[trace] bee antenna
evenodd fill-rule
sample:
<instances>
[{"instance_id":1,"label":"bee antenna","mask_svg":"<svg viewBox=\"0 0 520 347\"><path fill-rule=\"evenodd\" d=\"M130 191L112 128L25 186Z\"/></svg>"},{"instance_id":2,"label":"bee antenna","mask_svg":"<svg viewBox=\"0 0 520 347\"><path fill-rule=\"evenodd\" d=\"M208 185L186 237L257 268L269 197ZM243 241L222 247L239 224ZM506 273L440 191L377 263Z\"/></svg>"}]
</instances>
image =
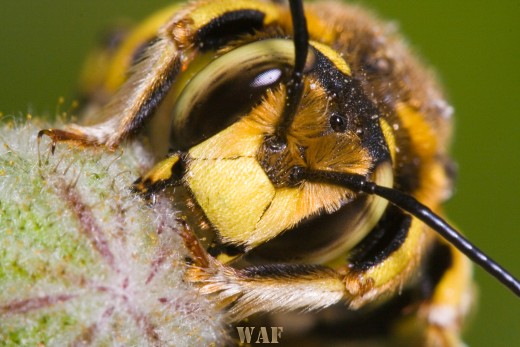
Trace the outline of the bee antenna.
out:
<instances>
[{"instance_id":1,"label":"bee antenna","mask_svg":"<svg viewBox=\"0 0 520 347\"><path fill-rule=\"evenodd\" d=\"M301 0L289 0L291 16L293 25L293 38L295 49L295 59L294 68L290 79L286 86L286 101L280 121L276 129L276 138L280 143L285 143L286 139L286 135L292 123L303 94L303 74L308 52L309 42L309 37L307 28L307 24L304 12L303 3Z\"/></svg>"},{"instance_id":2,"label":"bee antenna","mask_svg":"<svg viewBox=\"0 0 520 347\"><path fill-rule=\"evenodd\" d=\"M342 186L357 192L361 192L382 197L394 205L416 217L431 228L469 258L502 283L515 294L520 298L520 281L479 249L443 219L413 197L396 189L380 186L370 181L364 176L353 174L315 170L306 170L299 167L293 168L298 180L302 179L325 182Z\"/></svg>"}]
</instances>

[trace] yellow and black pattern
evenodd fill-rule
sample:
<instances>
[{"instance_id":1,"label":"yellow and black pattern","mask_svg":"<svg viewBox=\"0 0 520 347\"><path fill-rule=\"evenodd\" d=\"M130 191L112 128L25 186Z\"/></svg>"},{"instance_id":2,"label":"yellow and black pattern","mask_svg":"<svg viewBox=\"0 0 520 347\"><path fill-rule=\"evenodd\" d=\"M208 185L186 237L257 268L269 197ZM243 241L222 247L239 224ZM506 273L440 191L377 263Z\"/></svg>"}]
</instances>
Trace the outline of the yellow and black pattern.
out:
<instances>
[{"instance_id":1,"label":"yellow and black pattern","mask_svg":"<svg viewBox=\"0 0 520 347\"><path fill-rule=\"evenodd\" d=\"M188 195L187 210L202 216L195 232L211 242L203 242L208 258L202 262L194 259L185 278L228 310L231 320L243 319L260 311L277 312L331 308L344 310L337 322L353 327L344 339L398 338L412 334L424 345L455 346L472 295L470 262L416 218L376 196L365 195L347 187L298 177L293 168L366 177L379 186L399 189L438 213L451 188L450 160L447 150L451 129L451 110L434 79L403 43L381 23L357 7L335 2L311 2L306 8L310 44L303 76L303 95L287 133L283 150L271 144L285 106L295 57L291 14L287 6L277 1L243 0L239 1L207 0L172 6L126 33L115 49L101 59L108 68L87 83L86 92L89 125L71 126L65 130L49 129L41 132L54 140L113 148L132 134L146 132L159 157L169 150L169 157L135 182L134 189L147 195L155 193L167 186L177 186ZM328 329L324 327L308 333L318 336ZM102 98L93 93L102 86ZM449 319L444 317L437 312L449 312Z\"/></svg>"}]
</instances>

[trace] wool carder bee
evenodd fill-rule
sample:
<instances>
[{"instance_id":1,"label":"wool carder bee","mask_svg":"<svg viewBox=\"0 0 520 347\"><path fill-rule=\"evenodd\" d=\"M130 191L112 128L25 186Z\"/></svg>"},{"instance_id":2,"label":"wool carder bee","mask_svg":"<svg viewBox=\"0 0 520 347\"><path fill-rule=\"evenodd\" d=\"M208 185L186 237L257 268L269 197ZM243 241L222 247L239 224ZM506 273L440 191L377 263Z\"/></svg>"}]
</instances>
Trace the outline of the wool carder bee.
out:
<instances>
[{"instance_id":1,"label":"wool carder bee","mask_svg":"<svg viewBox=\"0 0 520 347\"><path fill-rule=\"evenodd\" d=\"M216 0L190 2L169 7L128 33L105 58L106 69L98 73L85 93L89 102L85 124L41 131L39 136L48 135L54 143L69 142L82 146L103 146L111 150L132 134L146 134L158 156L168 153L168 157L136 181L134 189L148 196L167 188L173 199L183 205L186 229L182 234L191 254L185 278L222 307L231 321L238 321L259 312L271 313L304 310L342 310L333 326L343 326L345 339L410 336L410 330L419 331L413 344L451 346L460 343L460 329L472 300L471 259L520 296L520 282L489 258L441 218L442 204L451 194L452 164L447 149L451 131L452 110L434 79L397 36L359 8L336 2L312 2L304 7L302 1ZM318 322L310 333L319 336L323 329Z\"/></svg>"}]
</instances>

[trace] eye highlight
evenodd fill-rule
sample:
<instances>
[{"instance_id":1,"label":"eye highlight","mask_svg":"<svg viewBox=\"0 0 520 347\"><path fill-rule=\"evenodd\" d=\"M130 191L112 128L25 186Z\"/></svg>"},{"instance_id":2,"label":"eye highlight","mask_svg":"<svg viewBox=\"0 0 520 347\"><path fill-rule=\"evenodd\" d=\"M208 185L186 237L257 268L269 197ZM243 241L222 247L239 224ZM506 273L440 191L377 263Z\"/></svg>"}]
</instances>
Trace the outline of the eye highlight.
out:
<instances>
[{"instance_id":1,"label":"eye highlight","mask_svg":"<svg viewBox=\"0 0 520 347\"><path fill-rule=\"evenodd\" d=\"M329 120L330 125L333 131L338 132L342 132L346 131L347 127L347 122L346 118L336 113L332 114Z\"/></svg>"},{"instance_id":2,"label":"eye highlight","mask_svg":"<svg viewBox=\"0 0 520 347\"><path fill-rule=\"evenodd\" d=\"M278 82L281 78L283 73L281 69L277 68L273 68L273 69L268 70L261 73L257 76L255 77L250 86L252 88L268 87L273 85Z\"/></svg>"},{"instance_id":3,"label":"eye highlight","mask_svg":"<svg viewBox=\"0 0 520 347\"><path fill-rule=\"evenodd\" d=\"M185 150L204 141L237 121L261 101L267 90L286 80L291 70L291 64L294 59L294 50L292 41L283 39L270 39L252 43L236 48L212 61L192 78L184 88L176 101L172 114L172 129L170 141L170 147L175 150Z\"/></svg>"}]
</instances>

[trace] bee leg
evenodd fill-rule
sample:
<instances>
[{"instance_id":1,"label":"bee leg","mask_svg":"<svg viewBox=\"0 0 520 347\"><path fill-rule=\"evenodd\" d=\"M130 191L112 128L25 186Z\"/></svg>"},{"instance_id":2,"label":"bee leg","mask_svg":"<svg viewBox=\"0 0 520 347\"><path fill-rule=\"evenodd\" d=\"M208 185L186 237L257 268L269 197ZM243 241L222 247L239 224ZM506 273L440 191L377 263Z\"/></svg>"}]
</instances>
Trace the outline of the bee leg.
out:
<instances>
[{"instance_id":1,"label":"bee leg","mask_svg":"<svg viewBox=\"0 0 520 347\"><path fill-rule=\"evenodd\" d=\"M237 269L224 265L209 256L207 267L195 266L190 266L186 273L185 280L197 285L201 294L210 296L222 308L226 308L227 318L231 321L238 321L252 314L259 312L274 312L300 310L314 310L324 308L341 301L345 295L345 287L340 275L330 268L319 265L299 265L279 264L249 267L244 269Z\"/></svg>"},{"instance_id":2,"label":"bee leg","mask_svg":"<svg viewBox=\"0 0 520 347\"><path fill-rule=\"evenodd\" d=\"M132 67L133 72L112 96L110 102L99 110L99 114L95 118L101 121L97 123L83 126L74 124L67 125L64 130L54 129L47 129L40 131L39 137L45 135L50 137L54 145L58 142L67 142L79 146L103 146L114 150L122 140L141 129L143 125L157 110L168 93L181 70L189 64L195 55L192 48L182 48L177 41L191 40L191 37L181 39L163 30L157 33L157 40L147 48L142 60ZM174 16L171 21L183 20ZM187 31L191 30L188 26Z\"/></svg>"},{"instance_id":3,"label":"bee leg","mask_svg":"<svg viewBox=\"0 0 520 347\"><path fill-rule=\"evenodd\" d=\"M188 252L188 267L184 276L185 281L193 284L201 294L210 297L217 307L224 310L227 319L231 322L239 321L257 312L270 312L299 310L312 310L324 308L339 302L345 295L345 288L342 276L332 269L321 265L298 265L278 264L248 267L243 269L236 269L219 261L208 253L184 220L179 219L180 227L178 231Z\"/></svg>"},{"instance_id":4,"label":"bee leg","mask_svg":"<svg viewBox=\"0 0 520 347\"><path fill-rule=\"evenodd\" d=\"M217 6L212 2L194 2L179 10L158 30L157 38L152 45L147 48L142 60L132 67L133 72L112 97L110 102L100 110L99 123L87 126L71 125L64 130L46 129L40 132L40 137L44 135L50 136L53 142L70 142L83 146L103 146L114 149L128 136L137 132L150 117L155 114L175 82L179 74L187 69L191 62L197 57L200 48L210 49L219 43L220 28L224 27L230 41L237 35L249 33L253 29L258 29L279 19L278 8L268 3L258 3L250 6L242 3L222 2ZM200 16L204 13L211 13L212 17Z\"/></svg>"},{"instance_id":5,"label":"bee leg","mask_svg":"<svg viewBox=\"0 0 520 347\"><path fill-rule=\"evenodd\" d=\"M87 126L73 125L68 125L65 130L53 129L40 130L39 137L45 135L50 137L53 142L68 142L81 146L104 146L114 150L124 138L140 129L146 120L153 115L170 89L181 69L181 53L174 43L170 38L163 34L147 51L146 58L135 66L135 71L116 93L112 98L111 102L101 109L99 117L102 121L96 124Z\"/></svg>"},{"instance_id":6,"label":"bee leg","mask_svg":"<svg viewBox=\"0 0 520 347\"><path fill-rule=\"evenodd\" d=\"M197 285L201 293L212 296L224 306L229 306L228 310L231 320L237 320L260 311L276 312L277 311L312 310L324 308L341 301L345 302L350 309L357 309L382 297L388 297L399 292L404 285L419 266L426 228L422 223L397 209L389 211L391 223L384 223L381 230L374 229L375 234L381 232L385 235L379 239L375 235L369 236L366 243L361 243L356 256L351 257L350 262L346 262L344 255L341 263L330 263L331 267L320 265L277 264L236 269L222 264L210 257L208 267L193 266L188 269L186 277L188 281Z\"/></svg>"},{"instance_id":7,"label":"bee leg","mask_svg":"<svg viewBox=\"0 0 520 347\"><path fill-rule=\"evenodd\" d=\"M37 136L38 148L42 137L45 136L49 137L51 140L51 150L52 154L54 154L57 143L61 142L65 142L73 144L82 147L94 146L98 144L96 141L86 136L80 131L75 131L73 127L68 130L54 129L52 128L48 129L44 129L39 131Z\"/></svg>"},{"instance_id":8,"label":"bee leg","mask_svg":"<svg viewBox=\"0 0 520 347\"><path fill-rule=\"evenodd\" d=\"M228 321L238 321L250 315L261 311L270 312L298 310L314 310L324 308L341 301L345 293L345 287L341 276L331 268L320 265L299 265L279 264L249 267L242 269L236 269L222 263L208 253L186 223L181 219L179 233L189 253L189 265L185 275L185 280L196 285L200 293L211 297L220 309L225 309Z\"/></svg>"}]
</instances>

